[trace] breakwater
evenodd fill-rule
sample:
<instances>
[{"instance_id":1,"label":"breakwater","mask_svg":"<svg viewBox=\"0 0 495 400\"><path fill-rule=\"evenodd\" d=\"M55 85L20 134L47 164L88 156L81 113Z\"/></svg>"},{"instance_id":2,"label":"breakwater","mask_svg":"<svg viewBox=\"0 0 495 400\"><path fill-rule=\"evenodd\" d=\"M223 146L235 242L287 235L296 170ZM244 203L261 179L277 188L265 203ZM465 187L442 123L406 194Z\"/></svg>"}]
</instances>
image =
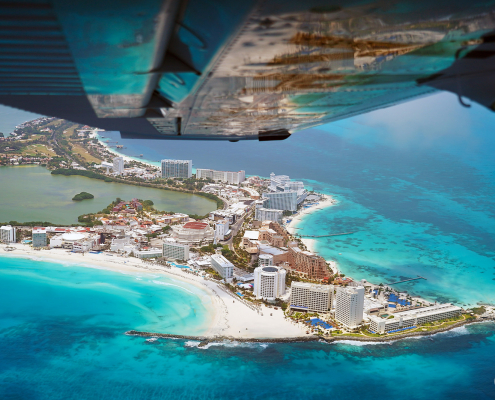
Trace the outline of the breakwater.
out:
<instances>
[{"instance_id":1,"label":"breakwater","mask_svg":"<svg viewBox=\"0 0 495 400\"><path fill-rule=\"evenodd\" d=\"M449 326L430 331L413 332L390 336L376 337L354 336L344 336L328 337L315 335L311 335L299 337L279 338L238 338L230 336L216 336L212 337L202 336L196 336L169 334L150 332L145 332L133 330L125 332L125 335L153 338L178 339L200 341L199 347L203 347L211 343L217 343L227 341L246 343L289 343L312 342L323 342L332 343L342 341L371 342L389 342L403 340L412 337L430 336L442 332L446 332L459 327L470 324L486 322L491 321L495 321L495 317L480 318L464 320Z\"/></svg>"}]
</instances>

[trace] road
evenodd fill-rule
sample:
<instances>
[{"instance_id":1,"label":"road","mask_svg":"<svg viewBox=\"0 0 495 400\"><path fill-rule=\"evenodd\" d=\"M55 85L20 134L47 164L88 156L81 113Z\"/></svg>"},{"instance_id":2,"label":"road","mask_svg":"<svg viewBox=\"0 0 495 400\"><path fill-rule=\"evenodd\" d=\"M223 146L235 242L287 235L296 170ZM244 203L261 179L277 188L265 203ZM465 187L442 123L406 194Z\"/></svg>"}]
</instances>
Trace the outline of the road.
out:
<instances>
[{"instance_id":1,"label":"road","mask_svg":"<svg viewBox=\"0 0 495 400\"><path fill-rule=\"evenodd\" d=\"M252 210L247 213L240 219L236 221L237 222L230 226L230 228L232 231L232 233L230 237L227 241L222 241L221 244L226 245L228 245L229 249L233 251L234 251L233 243L233 239L237 234L240 229L241 229L245 219L248 216L252 213Z\"/></svg>"}]
</instances>

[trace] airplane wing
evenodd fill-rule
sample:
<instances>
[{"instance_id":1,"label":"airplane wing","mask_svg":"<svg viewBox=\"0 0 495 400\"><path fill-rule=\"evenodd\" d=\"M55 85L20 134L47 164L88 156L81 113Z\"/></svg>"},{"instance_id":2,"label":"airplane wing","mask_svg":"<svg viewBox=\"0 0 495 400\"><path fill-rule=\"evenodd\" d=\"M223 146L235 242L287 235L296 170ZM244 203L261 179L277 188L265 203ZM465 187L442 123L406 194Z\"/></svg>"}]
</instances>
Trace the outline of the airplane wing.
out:
<instances>
[{"instance_id":1,"label":"airplane wing","mask_svg":"<svg viewBox=\"0 0 495 400\"><path fill-rule=\"evenodd\" d=\"M419 0L394 1L384 0L369 1L287 0L243 1L221 0L74 0L15 0L0 3L1 34L0 43L0 104L109 130L120 131L123 137L134 138L237 140L281 140L298 131L399 103L440 90L457 93L462 104L469 106L462 96L493 109L495 100L495 4L489 1Z\"/></svg>"}]
</instances>

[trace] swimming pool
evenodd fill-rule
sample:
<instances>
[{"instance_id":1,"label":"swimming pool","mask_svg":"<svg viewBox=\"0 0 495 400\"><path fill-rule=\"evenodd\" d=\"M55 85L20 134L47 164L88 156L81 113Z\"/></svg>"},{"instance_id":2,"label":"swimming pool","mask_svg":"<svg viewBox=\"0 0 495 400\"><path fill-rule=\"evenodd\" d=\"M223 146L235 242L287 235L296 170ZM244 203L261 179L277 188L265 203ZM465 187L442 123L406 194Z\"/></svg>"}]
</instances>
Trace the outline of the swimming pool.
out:
<instances>
[{"instance_id":1,"label":"swimming pool","mask_svg":"<svg viewBox=\"0 0 495 400\"><path fill-rule=\"evenodd\" d=\"M173 262L170 262L168 263L176 267L183 269L190 269L190 267L185 265L180 265Z\"/></svg>"}]
</instances>

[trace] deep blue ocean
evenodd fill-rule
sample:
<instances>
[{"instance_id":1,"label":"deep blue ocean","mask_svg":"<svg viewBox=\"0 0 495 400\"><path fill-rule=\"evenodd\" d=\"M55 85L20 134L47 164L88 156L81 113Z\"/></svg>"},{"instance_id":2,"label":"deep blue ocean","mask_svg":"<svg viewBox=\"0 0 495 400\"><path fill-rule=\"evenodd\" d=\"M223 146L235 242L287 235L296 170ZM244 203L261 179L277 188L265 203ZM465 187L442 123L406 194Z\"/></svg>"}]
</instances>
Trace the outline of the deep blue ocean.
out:
<instances>
[{"instance_id":1,"label":"deep blue ocean","mask_svg":"<svg viewBox=\"0 0 495 400\"><path fill-rule=\"evenodd\" d=\"M204 295L165 277L114 273L98 270L0 257L0 399L323 399L331 398L470 399L495 399L495 324L480 324L427 338L407 340L391 344L226 344L197 349L197 343L178 340L162 340L152 343L122 334L130 328L198 334L208 325L210 313ZM461 107L454 96L442 94L298 133L284 142L200 142L120 140L117 133L104 133L125 145L124 155L142 155L153 162L165 158L192 159L196 167L235 170L244 169L250 175L286 174L338 199L338 205L312 214L300 225L302 234L319 234L355 231L355 235L319 239L315 247L323 257L336 260L342 273L378 283L419 276L427 278L397 287L433 300L452 301L460 305L480 302L495 303L495 114L474 104L469 110Z\"/></svg>"}]
</instances>

